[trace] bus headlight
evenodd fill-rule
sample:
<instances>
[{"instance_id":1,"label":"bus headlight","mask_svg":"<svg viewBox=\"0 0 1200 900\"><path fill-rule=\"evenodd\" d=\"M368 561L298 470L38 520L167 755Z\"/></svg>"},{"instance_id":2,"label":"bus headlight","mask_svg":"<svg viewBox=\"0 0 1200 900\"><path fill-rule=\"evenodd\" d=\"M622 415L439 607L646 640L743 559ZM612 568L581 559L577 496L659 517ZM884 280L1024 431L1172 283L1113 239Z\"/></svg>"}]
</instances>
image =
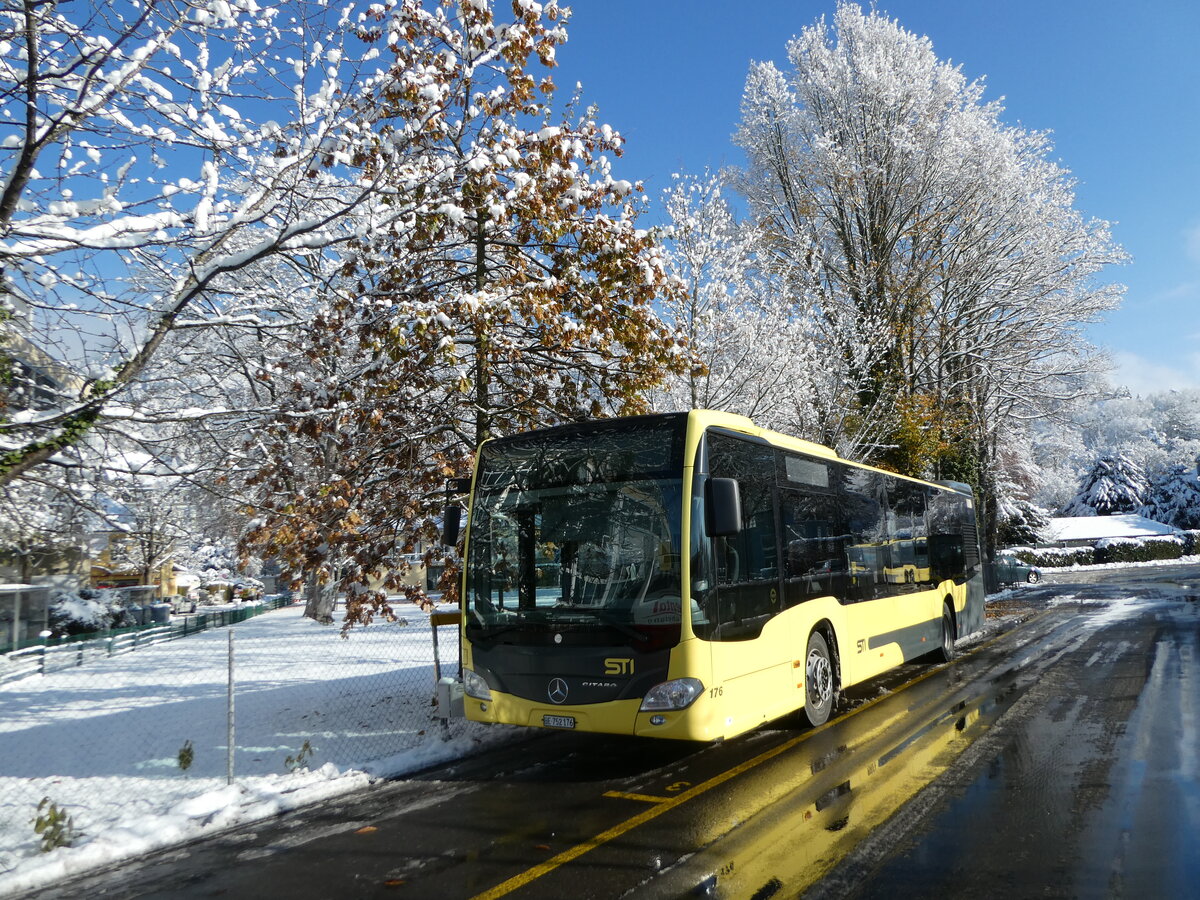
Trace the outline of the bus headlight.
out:
<instances>
[{"instance_id":1,"label":"bus headlight","mask_svg":"<svg viewBox=\"0 0 1200 900\"><path fill-rule=\"evenodd\" d=\"M686 677L661 683L650 689L645 696L641 704L640 711L680 710L688 707L705 692L701 681L695 678Z\"/></svg>"},{"instance_id":2,"label":"bus headlight","mask_svg":"<svg viewBox=\"0 0 1200 900\"><path fill-rule=\"evenodd\" d=\"M473 670L468 668L464 668L463 673L463 682L464 692L466 695L479 700L492 700L491 690L484 678Z\"/></svg>"}]
</instances>

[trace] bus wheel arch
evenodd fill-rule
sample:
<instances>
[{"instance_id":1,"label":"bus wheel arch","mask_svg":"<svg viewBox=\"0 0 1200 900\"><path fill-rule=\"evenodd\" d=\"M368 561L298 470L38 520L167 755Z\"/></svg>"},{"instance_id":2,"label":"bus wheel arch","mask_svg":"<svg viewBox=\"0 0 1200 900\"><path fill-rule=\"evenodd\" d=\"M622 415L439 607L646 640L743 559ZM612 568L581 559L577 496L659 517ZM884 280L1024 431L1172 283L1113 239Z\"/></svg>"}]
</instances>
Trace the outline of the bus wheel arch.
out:
<instances>
[{"instance_id":1,"label":"bus wheel arch","mask_svg":"<svg viewBox=\"0 0 1200 900\"><path fill-rule=\"evenodd\" d=\"M825 620L812 629L807 640L804 661L804 679L805 701L803 709L805 718L814 727L824 724L829 718L836 703L840 682L840 670L836 639L831 625Z\"/></svg>"}]
</instances>

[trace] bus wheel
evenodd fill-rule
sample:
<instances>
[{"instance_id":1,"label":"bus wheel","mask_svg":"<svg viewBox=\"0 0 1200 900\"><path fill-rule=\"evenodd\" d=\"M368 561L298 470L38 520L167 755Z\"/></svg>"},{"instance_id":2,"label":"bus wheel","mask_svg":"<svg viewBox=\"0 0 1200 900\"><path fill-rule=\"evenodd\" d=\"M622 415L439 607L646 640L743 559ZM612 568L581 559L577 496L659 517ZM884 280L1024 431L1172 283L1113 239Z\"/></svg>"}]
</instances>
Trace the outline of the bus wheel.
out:
<instances>
[{"instance_id":1,"label":"bus wheel","mask_svg":"<svg viewBox=\"0 0 1200 900\"><path fill-rule=\"evenodd\" d=\"M823 635L815 630L809 637L806 654L805 675L805 691L806 699L804 710L807 720L814 726L822 725L828 720L834 704L834 676L829 647Z\"/></svg>"},{"instance_id":2,"label":"bus wheel","mask_svg":"<svg viewBox=\"0 0 1200 900\"><path fill-rule=\"evenodd\" d=\"M941 645L936 654L941 661L948 662L955 657L954 636L954 619L950 608L947 603L943 608L943 613L941 623Z\"/></svg>"}]
</instances>

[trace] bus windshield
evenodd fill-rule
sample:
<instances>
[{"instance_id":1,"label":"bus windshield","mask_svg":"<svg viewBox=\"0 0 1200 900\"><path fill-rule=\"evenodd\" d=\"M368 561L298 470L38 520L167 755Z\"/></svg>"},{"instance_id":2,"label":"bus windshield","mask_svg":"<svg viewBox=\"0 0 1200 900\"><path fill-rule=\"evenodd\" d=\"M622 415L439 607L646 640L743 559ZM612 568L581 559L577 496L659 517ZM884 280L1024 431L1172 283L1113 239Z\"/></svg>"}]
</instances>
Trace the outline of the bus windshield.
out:
<instances>
[{"instance_id":1,"label":"bus windshield","mask_svg":"<svg viewBox=\"0 0 1200 900\"><path fill-rule=\"evenodd\" d=\"M681 613L680 534L683 417L655 417L566 427L488 443L481 449L471 514L467 566L468 638L482 642L616 644L647 650L678 641Z\"/></svg>"}]
</instances>

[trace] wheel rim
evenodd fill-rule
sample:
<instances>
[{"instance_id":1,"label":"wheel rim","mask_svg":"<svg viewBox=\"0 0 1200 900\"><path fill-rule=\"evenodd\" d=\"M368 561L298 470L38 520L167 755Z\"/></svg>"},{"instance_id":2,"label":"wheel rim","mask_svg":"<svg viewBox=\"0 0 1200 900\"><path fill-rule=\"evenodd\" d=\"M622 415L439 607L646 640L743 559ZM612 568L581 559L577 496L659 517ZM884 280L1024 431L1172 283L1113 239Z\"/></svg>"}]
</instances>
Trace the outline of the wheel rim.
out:
<instances>
[{"instance_id":1,"label":"wheel rim","mask_svg":"<svg viewBox=\"0 0 1200 900\"><path fill-rule=\"evenodd\" d=\"M1028 576L1028 583L1037 583L1039 579L1038 573L1034 572L1030 572Z\"/></svg>"},{"instance_id":2,"label":"wheel rim","mask_svg":"<svg viewBox=\"0 0 1200 900\"><path fill-rule=\"evenodd\" d=\"M832 695L832 674L830 662L826 656L817 649L810 649L806 667L807 681L806 689L809 702L816 708L822 708L828 704Z\"/></svg>"},{"instance_id":3,"label":"wheel rim","mask_svg":"<svg viewBox=\"0 0 1200 900\"><path fill-rule=\"evenodd\" d=\"M949 615L944 614L942 622L942 636L943 652L947 659L953 654L953 628L952 621Z\"/></svg>"}]
</instances>

